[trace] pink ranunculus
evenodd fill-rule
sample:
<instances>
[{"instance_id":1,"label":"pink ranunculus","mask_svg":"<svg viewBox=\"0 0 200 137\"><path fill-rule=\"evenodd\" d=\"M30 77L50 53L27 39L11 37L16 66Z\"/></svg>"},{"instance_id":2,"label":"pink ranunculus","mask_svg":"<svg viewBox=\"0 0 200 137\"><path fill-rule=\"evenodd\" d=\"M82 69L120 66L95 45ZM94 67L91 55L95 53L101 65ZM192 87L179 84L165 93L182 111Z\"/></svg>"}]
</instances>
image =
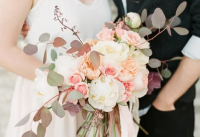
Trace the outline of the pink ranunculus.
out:
<instances>
[{"instance_id":1,"label":"pink ranunculus","mask_svg":"<svg viewBox=\"0 0 200 137\"><path fill-rule=\"evenodd\" d=\"M135 32L131 31L125 31L124 35L122 35L122 39L121 37L122 41L124 41L133 46L135 45L139 45L141 41L141 38L139 34Z\"/></svg>"},{"instance_id":2,"label":"pink ranunculus","mask_svg":"<svg viewBox=\"0 0 200 137\"><path fill-rule=\"evenodd\" d=\"M116 34L118 38L120 38L124 35L125 31L125 30L120 28L116 28L115 31Z\"/></svg>"},{"instance_id":3,"label":"pink ranunculus","mask_svg":"<svg viewBox=\"0 0 200 137\"><path fill-rule=\"evenodd\" d=\"M117 77L119 75L120 69L120 68L111 64L108 64L104 65L101 69L102 73L106 76L111 75L109 76Z\"/></svg>"},{"instance_id":4,"label":"pink ranunculus","mask_svg":"<svg viewBox=\"0 0 200 137\"><path fill-rule=\"evenodd\" d=\"M94 67L90 59L90 53L88 53L83 56L81 56L81 57L78 64L78 70L84 74L85 76L86 77L91 80L96 79L100 76L101 72L100 70ZM100 57L100 68L102 65L102 61Z\"/></svg>"},{"instance_id":5,"label":"pink ranunculus","mask_svg":"<svg viewBox=\"0 0 200 137\"><path fill-rule=\"evenodd\" d=\"M101 40L105 40L112 41L114 40L114 31L111 29L104 28L98 35L97 33L97 38Z\"/></svg>"},{"instance_id":6,"label":"pink ranunculus","mask_svg":"<svg viewBox=\"0 0 200 137\"><path fill-rule=\"evenodd\" d=\"M88 96L89 91L87 83L81 82L75 85L75 90L76 90L83 94L86 99Z\"/></svg>"},{"instance_id":7,"label":"pink ranunculus","mask_svg":"<svg viewBox=\"0 0 200 137\"><path fill-rule=\"evenodd\" d=\"M133 80L135 76L136 76L139 69L138 63L135 61L133 57L128 57L126 60L122 61L121 66L122 68L119 74L118 79L123 82L127 82Z\"/></svg>"},{"instance_id":8,"label":"pink ranunculus","mask_svg":"<svg viewBox=\"0 0 200 137\"><path fill-rule=\"evenodd\" d=\"M76 71L72 73L68 76L66 84L67 83L69 85L74 85L83 81L85 78L83 74L80 72Z\"/></svg>"},{"instance_id":9,"label":"pink ranunculus","mask_svg":"<svg viewBox=\"0 0 200 137\"><path fill-rule=\"evenodd\" d=\"M129 82L127 82L123 83L125 87L126 91L131 91L132 92L135 88L135 86L133 82L131 81Z\"/></svg>"}]
</instances>

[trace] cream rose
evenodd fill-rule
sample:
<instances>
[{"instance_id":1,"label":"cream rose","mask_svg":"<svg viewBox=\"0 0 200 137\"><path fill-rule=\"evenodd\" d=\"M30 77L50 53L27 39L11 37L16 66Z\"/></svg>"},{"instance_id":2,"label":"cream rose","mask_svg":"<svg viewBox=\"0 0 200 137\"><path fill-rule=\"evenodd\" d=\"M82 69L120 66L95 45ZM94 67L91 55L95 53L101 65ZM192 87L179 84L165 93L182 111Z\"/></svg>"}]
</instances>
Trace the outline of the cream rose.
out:
<instances>
[{"instance_id":1,"label":"cream rose","mask_svg":"<svg viewBox=\"0 0 200 137\"><path fill-rule=\"evenodd\" d=\"M129 49L128 45L124 44L119 44L113 41L100 41L95 45L93 46L92 50L97 51L103 54L102 58L104 63L111 62L113 62L116 66L116 63L119 63L127 58L129 50Z\"/></svg>"},{"instance_id":2,"label":"cream rose","mask_svg":"<svg viewBox=\"0 0 200 137\"><path fill-rule=\"evenodd\" d=\"M125 23L130 27L134 29L134 28L138 28L141 24L141 20L140 15L136 13L130 12L130 14L129 12L125 18Z\"/></svg>"},{"instance_id":3,"label":"cream rose","mask_svg":"<svg viewBox=\"0 0 200 137\"><path fill-rule=\"evenodd\" d=\"M59 92L58 87L54 87L50 86L47 82L47 78L48 72L44 72L39 69L37 69L36 68L35 73L37 77L34 80L35 84L34 82L35 89L37 92L38 101L37 102L40 107L42 105L50 99L58 94L59 94ZM53 102L57 100L57 97L55 97L55 98L51 100L48 104L50 106Z\"/></svg>"},{"instance_id":4,"label":"cream rose","mask_svg":"<svg viewBox=\"0 0 200 137\"><path fill-rule=\"evenodd\" d=\"M119 99L120 95L123 95L123 91L120 91L121 87L120 89L121 84L120 86L117 80L116 80L111 76L102 76L92 81L90 87L89 98L89 102L94 108L108 112L112 111L114 106L115 106Z\"/></svg>"},{"instance_id":5,"label":"cream rose","mask_svg":"<svg viewBox=\"0 0 200 137\"><path fill-rule=\"evenodd\" d=\"M66 54L68 55L58 56L59 57L55 60L55 64L56 68L55 67L56 72L62 75L65 79L63 85L67 85L68 81L67 83L69 75L71 75L72 72L77 71L77 69L78 59L74 57L70 56L72 55Z\"/></svg>"}]
</instances>

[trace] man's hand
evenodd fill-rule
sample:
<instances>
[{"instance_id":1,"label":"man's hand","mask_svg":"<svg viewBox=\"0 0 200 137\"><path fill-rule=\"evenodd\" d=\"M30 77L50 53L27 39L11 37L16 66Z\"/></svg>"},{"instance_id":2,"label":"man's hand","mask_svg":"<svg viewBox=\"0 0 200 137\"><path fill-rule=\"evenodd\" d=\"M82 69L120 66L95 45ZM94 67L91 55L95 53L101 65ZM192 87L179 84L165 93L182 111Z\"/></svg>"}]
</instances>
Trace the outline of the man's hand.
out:
<instances>
[{"instance_id":1,"label":"man's hand","mask_svg":"<svg viewBox=\"0 0 200 137\"><path fill-rule=\"evenodd\" d=\"M25 21L21 31L21 34L25 39L27 35L29 30L31 29L29 27L26 23Z\"/></svg>"},{"instance_id":2,"label":"man's hand","mask_svg":"<svg viewBox=\"0 0 200 137\"><path fill-rule=\"evenodd\" d=\"M176 110L175 109L174 104L194 83L200 76L200 60L196 60L188 58L189 57L184 57L179 66L177 70L169 81L164 87L159 94L153 103L153 106L159 110L164 111Z\"/></svg>"}]
</instances>

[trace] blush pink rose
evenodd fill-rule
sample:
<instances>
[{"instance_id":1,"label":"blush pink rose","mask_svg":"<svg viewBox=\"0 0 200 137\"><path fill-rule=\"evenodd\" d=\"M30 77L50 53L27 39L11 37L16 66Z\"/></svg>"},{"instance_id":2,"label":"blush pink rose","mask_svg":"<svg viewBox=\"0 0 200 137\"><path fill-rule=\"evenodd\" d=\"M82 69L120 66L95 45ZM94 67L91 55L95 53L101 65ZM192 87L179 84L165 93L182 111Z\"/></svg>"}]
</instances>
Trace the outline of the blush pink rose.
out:
<instances>
[{"instance_id":1,"label":"blush pink rose","mask_svg":"<svg viewBox=\"0 0 200 137\"><path fill-rule=\"evenodd\" d=\"M136 76L139 69L137 62L135 61L133 57L128 57L126 60L122 61L121 66L122 68L118 76L118 79L123 82L127 82L133 80L135 76Z\"/></svg>"},{"instance_id":2,"label":"blush pink rose","mask_svg":"<svg viewBox=\"0 0 200 137\"><path fill-rule=\"evenodd\" d=\"M119 67L115 66L111 64L108 64L104 65L101 69L102 73L106 76L111 75L109 76L117 77L118 76L120 71Z\"/></svg>"},{"instance_id":3,"label":"blush pink rose","mask_svg":"<svg viewBox=\"0 0 200 137\"><path fill-rule=\"evenodd\" d=\"M138 91L139 90L146 89L148 86L148 75L142 71L138 72L138 73L135 77L133 81L134 85L135 85L135 89L133 90Z\"/></svg>"},{"instance_id":4,"label":"blush pink rose","mask_svg":"<svg viewBox=\"0 0 200 137\"><path fill-rule=\"evenodd\" d=\"M70 74L67 79L67 84L70 85L74 85L83 81L85 78L83 74L79 72L75 72L71 74Z\"/></svg>"},{"instance_id":5,"label":"blush pink rose","mask_svg":"<svg viewBox=\"0 0 200 137\"><path fill-rule=\"evenodd\" d=\"M78 70L84 74L84 76L91 80L96 79L100 76L101 72L100 70L94 67L90 59L90 53L86 54L80 58L80 60L78 64ZM100 67L102 66L102 62L100 57Z\"/></svg>"},{"instance_id":6,"label":"blush pink rose","mask_svg":"<svg viewBox=\"0 0 200 137\"><path fill-rule=\"evenodd\" d=\"M122 35L122 39L121 37L122 41L124 41L133 46L135 45L139 45L141 41L141 38L139 34L135 32L131 31L125 31L124 35Z\"/></svg>"},{"instance_id":7,"label":"blush pink rose","mask_svg":"<svg viewBox=\"0 0 200 137\"><path fill-rule=\"evenodd\" d=\"M114 40L114 31L111 29L104 28L98 35L97 33L97 38L101 40L105 40L112 41Z\"/></svg>"},{"instance_id":8,"label":"blush pink rose","mask_svg":"<svg viewBox=\"0 0 200 137\"><path fill-rule=\"evenodd\" d=\"M87 83L81 82L75 85L75 90L76 90L83 94L86 99L88 96L89 91Z\"/></svg>"},{"instance_id":9,"label":"blush pink rose","mask_svg":"<svg viewBox=\"0 0 200 137\"><path fill-rule=\"evenodd\" d=\"M116 34L118 38L120 38L125 34L125 30L120 28L116 28L115 31Z\"/></svg>"}]
</instances>

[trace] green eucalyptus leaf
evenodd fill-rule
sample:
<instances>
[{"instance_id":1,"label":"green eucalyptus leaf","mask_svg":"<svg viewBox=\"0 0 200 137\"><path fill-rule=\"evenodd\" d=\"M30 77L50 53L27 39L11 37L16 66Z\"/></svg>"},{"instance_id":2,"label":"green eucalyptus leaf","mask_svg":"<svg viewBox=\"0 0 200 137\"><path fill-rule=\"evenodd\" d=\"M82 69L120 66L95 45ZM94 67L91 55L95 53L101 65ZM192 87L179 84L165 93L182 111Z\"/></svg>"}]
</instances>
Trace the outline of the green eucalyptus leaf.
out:
<instances>
[{"instance_id":1,"label":"green eucalyptus leaf","mask_svg":"<svg viewBox=\"0 0 200 137\"><path fill-rule=\"evenodd\" d=\"M57 100L56 103L55 101L52 105L52 108L54 112L58 117L63 118L65 116L65 112L63 108L59 103Z\"/></svg>"},{"instance_id":2,"label":"green eucalyptus leaf","mask_svg":"<svg viewBox=\"0 0 200 137\"><path fill-rule=\"evenodd\" d=\"M166 18L163 12L160 8L156 8L153 14L151 20L152 18L152 23L153 27L159 29L163 28L164 24L165 26Z\"/></svg>"},{"instance_id":3,"label":"green eucalyptus leaf","mask_svg":"<svg viewBox=\"0 0 200 137\"><path fill-rule=\"evenodd\" d=\"M147 56L151 56L152 54L152 50L147 48L148 49L142 49L140 50L143 54Z\"/></svg>"},{"instance_id":4,"label":"green eucalyptus leaf","mask_svg":"<svg viewBox=\"0 0 200 137\"><path fill-rule=\"evenodd\" d=\"M25 133L21 136L24 137L37 137L37 136L33 131L29 131Z\"/></svg>"},{"instance_id":5,"label":"green eucalyptus leaf","mask_svg":"<svg viewBox=\"0 0 200 137\"><path fill-rule=\"evenodd\" d=\"M157 68L161 66L161 61L157 59L152 58L151 60L150 58L148 65L152 68Z\"/></svg>"},{"instance_id":6,"label":"green eucalyptus leaf","mask_svg":"<svg viewBox=\"0 0 200 137\"><path fill-rule=\"evenodd\" d=\"M43 127L41 123L39 123L37 130L37 137L45 137L46 132L46 128Z\"/></svg>"},{"instance_id":7,"label":"green eucalyptus leaf","mask_svg":"<svg viewBox=\"0 0 200 137\"><path fill-rule=\"evenodd\" d=\"M55 68L55 64L53 63L48 66L49 71L53 71Z\"/></svg>"},{"instance_id":8,"label":"green eucalyptus leaf","mask_svg":"<svg viewBox=\"0 0 200 137\"><path fill-rule=\"evenodd\" d=\"M152 32L149 28L143 27L139 29L139 35L142 37L144 37L148 35L152 34Z\"/></svg>"},{"instance_id":9,"label":"green eucalyptus leaf","mask_svg":"<svg viewBox=\"0 0 200 137\"><path fill-rule=\"evenodd\" d=\"M55 71L51 71L48 73L47 80L47 81L50 86L58 86L62 85L64 81L64 77L56 72Z\"/></svg>"},{"instance_id":10,"label":"green eucalyptus leaf","mask_svg":"<svg viewBox=\"0 0 200 137\"><path fill-rule=\"evenodd\" d=\"M162 71L162 76L165 78L170 78L172 74L170 70L167 68Z\"/></svg>"},{"instance_id":11,"label":"green eucalyptus leaf","mask_svg":"<svg viewBox=\"0 0 200 137\"><path fill-rule=\"evenodd\" d=\"M174 32L175 30L177 34L178 33L180 35L188 35L189 33L189 31L185 28L180 27L176 27L172 29L174 29Z\"/></svg>"},{"instance_id":12,"label":"green eucalyptus leaf","mask_svg":"<svg viewBox=\"0 0 200 137\"><path fill-rule=\"evenodd\" d=\"M68 99L75 100L84 98L83 94L76 90L74 90L70 92L67 97Z\"/></svg>"},{"instance_id":13,"label":"green eucalyptus leaf","mask_svg":"<svg viewBox=\"0 0 200 137\"><path fill-rule=\"evenodd\" d=\"M29 121L30 117L30 113L28 114L21 120L17 123L15 127L21 126L25 124Z\"/></svg>"},{"instance_id":14,"label":"green eucalyptus leaf","mask_svg":"<svg viewBox=\"0 0 200 137\"><path fill-rule=\"evenodd\" d=\"M57 53L53 48L51 51L51 58L54 62L57 58Z\"/></svg>"},{"instance_id":15,"label":"green eucalyptus leaf","mask_svg":"<svg viewBox=\"0 0 200 137\"><path fill-rule=\"evenodd\" d=\"M143 9L141 16L141 20L143 24L146 20L147 18L147 9Z\"/></svg>"},{"instance_id":16,"label":"green eucalyptus leaf","mask_svg":"<svg viewBox=\"0 0 200 137\"><path fill-rule=\"evenodd\" d=\"M123 106L127 106L127 103L123 102L119 102L118 104Z\"/></svg>"},{"instance_id":17,"label":"green eucalyptus leaf","mask_svg":"<svg viewBox=\"0 0 200 137\"><path fill-rule=\"evenodd\" d=\"M49 126L52 120L52 116L49 110L47 109L49 108L43 108L41 112L41 116L42 126L45 128Z\"/></svg>"},{"instance_id":18,"label":"green eucalyptus leaf","mask_svg":"<svg viewBox=\"0 0 200 137\"><path fill-rule=\"evenodd\" d=\"M175 61L173 60L182 60L184 58L182 57L175 57L169 60Z\"/></svg>"},{"instance_id":19,"label":"green eucalyptus leaf","mask_svg":"<svg viewBox=\"0 0 200 137\"><path fill-rule=\"evenodd\" d=\"M92 111L91 112L95 111L93 107L91 105L87 104L82 108L88 111Z\"/></svg>"},{"instance_id":20,"label":"green eucalyptus leaf","mask_svg":"<svg viewBox=\"0 0 200 137\"><path fill-rule=\"evenodd\" d=\"M39 38L40 43L41 42L44 42L49 41L50 37L50 34L48 33L43 33Z\"/></svg>"},{"instance_id":21,"label":"green eucalyptus leaf","mask_svg":"<svg viewBox=\"0 0 200 137\"><path fill-rule=\"evenodd\" d=\"M187 2L185 1L183 2L179 5L179 6L176 11L176 16L179 16L185 9L187 5Z\"/></svg>"}]
</instances>

